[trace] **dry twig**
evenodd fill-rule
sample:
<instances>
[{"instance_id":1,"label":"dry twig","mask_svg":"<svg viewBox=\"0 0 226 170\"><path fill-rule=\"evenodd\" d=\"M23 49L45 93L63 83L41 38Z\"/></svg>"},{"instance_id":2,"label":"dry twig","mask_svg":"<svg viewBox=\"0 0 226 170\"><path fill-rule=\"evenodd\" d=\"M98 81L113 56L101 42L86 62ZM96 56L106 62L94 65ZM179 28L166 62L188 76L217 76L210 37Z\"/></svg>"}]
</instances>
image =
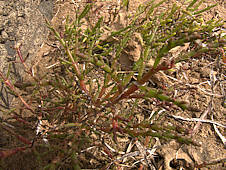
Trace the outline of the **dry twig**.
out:
<instances>
[{"instance_id":1,"label":"dry twig","mask_svg":"<svg viewBox=\"0 0 226 170\"><path fill-rule=\"evenodd\" d=\"M167 116L172 117L175 119L178 119L184 121L198 122L207 123L213 124L221 127L226 128L226 126L217 122L206 119L196 118L184 118L180 116L170 115Z\"/></svg>"}]
</instances>

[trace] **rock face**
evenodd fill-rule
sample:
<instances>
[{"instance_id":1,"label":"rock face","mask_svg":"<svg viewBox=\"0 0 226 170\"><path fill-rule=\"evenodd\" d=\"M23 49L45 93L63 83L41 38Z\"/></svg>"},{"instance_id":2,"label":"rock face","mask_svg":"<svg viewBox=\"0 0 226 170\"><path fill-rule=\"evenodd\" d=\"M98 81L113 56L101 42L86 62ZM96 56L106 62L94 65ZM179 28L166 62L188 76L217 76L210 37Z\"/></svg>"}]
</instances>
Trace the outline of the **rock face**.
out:
<instances>
[{"instance_id":1,"label":"rock face","mask_svg":"<svg viewBox=\"0 0 226 170\"><path fill-rule=\"evenodd\" d=\"M53 0L0 0L0 71L6 73L8 66L9 62L16 60L16 53L14 49L15 45L21 44L21 49L23 57L28 57L26 63L31 66L35 56L35 52L39 49L42 44L47 37L49 31L46 26L45 19L51 20L53 15ZM0 86L0 106L8 108L10 107L10 100L7 95L7 91L2 83ZM11 78L14 80L22 80L23 76L22 65L13 63L13 73Z\"/></svg>"}]
</instances>

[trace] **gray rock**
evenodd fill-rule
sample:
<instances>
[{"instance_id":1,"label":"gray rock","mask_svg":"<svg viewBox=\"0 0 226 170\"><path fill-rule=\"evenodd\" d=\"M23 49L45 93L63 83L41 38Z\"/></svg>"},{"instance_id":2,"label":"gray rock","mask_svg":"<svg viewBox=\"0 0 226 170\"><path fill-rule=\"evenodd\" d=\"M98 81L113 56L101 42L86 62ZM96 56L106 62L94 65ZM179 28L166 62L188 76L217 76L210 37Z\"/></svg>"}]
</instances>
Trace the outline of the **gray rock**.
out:
<instances>
[{"instance_id":1,"label":"gray rock","mask_svg":"<svg viewBox=\"0 0 226 170\"><path fill-rule=\"evenodd\" d=\"M54 0L4 0L0 0L0 71L6 74L8 66L11 61L16 59L16 53L14 49L15 45L21 44L21 52L24 57L29 56L25 63L29 66L32 65L35 57L35 53L46 39L48 36L49 31L46 26L45 19L51 20L53 16L53 8ZM0 107L10 108L12 99L13 97L9 95L7 88L2 83L0 86ZM23 68L20 63L13 63L13 69L10 78L12 81L21 80L25 79Z\"/></svg>"}]
</instances>

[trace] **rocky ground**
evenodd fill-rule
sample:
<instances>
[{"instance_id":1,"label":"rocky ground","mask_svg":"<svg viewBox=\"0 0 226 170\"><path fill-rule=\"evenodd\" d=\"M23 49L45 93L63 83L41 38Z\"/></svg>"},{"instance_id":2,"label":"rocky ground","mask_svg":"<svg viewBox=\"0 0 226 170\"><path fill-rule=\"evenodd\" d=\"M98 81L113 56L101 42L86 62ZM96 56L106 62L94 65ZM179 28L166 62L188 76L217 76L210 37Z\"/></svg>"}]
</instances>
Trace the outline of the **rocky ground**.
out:
<instances>
[{"instance_id":1,"label":"rocky ground","mask_svg":"<svg viewBox=\"0 0 226 170\"><path fill-rule=\"evenodd\" d=\"M53 16L53 1L45 1L37 0L39 1L15 0L0 1L0 70L7 73L9 63L13 64L12 65L12 78L16 80L23 80L23 74L20 64L15 63L11 62L16 60L16 52L15 47L21 45L21 51L23 56L25 56L27 64L30 66L33 65L33 62L36 57L36 53L43 43L47 38L49 31L45 23L45 18L51 20ZM1 84L1 90L0 95L2 99L0 102L0 105L5 108L9 108L12 103L12 96L8 92L6 88Z\"/></svg>"}]
</instances>

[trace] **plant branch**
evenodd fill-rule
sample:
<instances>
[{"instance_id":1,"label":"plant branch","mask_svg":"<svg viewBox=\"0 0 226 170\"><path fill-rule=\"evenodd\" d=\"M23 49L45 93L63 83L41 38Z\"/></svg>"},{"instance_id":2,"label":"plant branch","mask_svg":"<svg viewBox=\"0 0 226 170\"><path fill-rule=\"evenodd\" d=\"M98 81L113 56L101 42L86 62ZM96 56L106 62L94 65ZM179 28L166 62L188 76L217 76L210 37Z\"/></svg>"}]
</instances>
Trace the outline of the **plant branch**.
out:
<instances>
[{"instance_id":1,"label":"plant branch","mask_svg":"<svg viewBox=\"0 0 226 170\"><path fill-rule=\"evenodd\" d=\"M27 109L31 111L32 113L36 113L34 111L23 98L20 94L16 92L15 88L11 83L6 77L5 78L3 74L0 70L0 77L3 81L9 88L9 89L15 93L20 99Z\"/></svg>"}]
</instances>

